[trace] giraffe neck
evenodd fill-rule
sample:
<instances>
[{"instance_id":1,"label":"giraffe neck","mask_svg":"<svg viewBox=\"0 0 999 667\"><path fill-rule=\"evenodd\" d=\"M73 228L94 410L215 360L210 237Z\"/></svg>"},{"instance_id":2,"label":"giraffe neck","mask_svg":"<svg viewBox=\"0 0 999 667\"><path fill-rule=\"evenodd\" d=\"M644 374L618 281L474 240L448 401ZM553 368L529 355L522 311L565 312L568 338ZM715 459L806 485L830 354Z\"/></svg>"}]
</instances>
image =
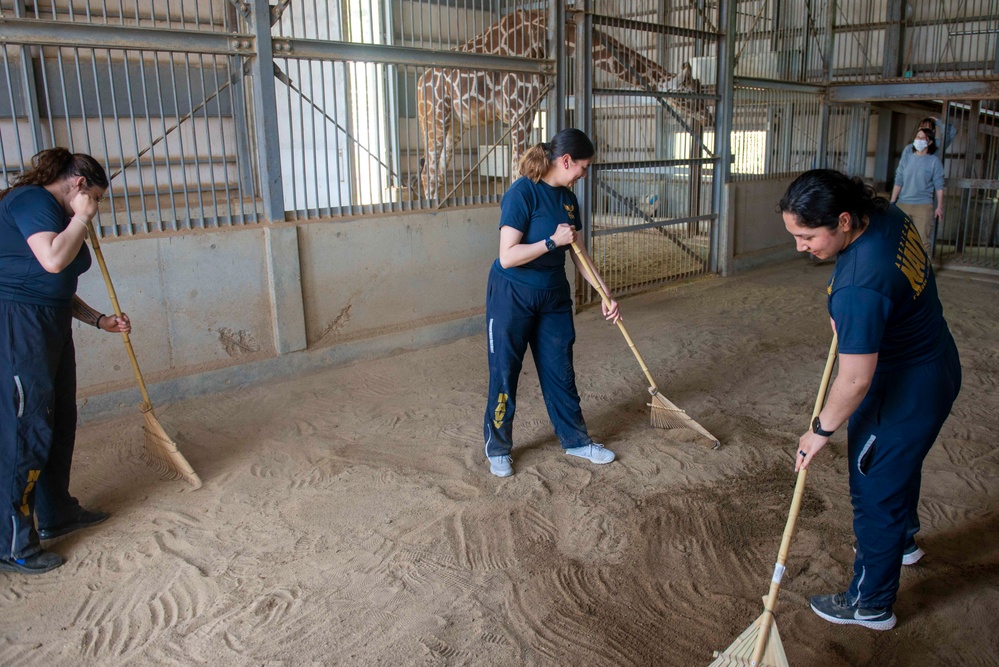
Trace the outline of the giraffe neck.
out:
<instances>
[{"instance_id":1,"label":"giraffe neck","mask_svg":"<svg viewBox=\"0 0 999 667\"><path fill-rule=\"evenodd\" d=\"M649 87L659 90L676 76L666 70L662 66L599 30L595 30L594 35L592 56L594 65L622 80L642 88Z\"/></svg>"}]
</instances>

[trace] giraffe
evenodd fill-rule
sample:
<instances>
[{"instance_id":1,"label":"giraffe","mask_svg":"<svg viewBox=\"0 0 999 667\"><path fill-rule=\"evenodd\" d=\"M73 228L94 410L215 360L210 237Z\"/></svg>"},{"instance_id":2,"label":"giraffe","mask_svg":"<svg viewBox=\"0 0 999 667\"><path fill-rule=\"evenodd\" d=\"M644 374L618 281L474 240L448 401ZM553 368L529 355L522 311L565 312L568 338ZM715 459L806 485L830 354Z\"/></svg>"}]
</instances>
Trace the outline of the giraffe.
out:
<instances>
[{"instance_id":1,"label":"giraffe","mask_svg":"<svg viewBox=\"0 0 999 667\"><path fill-rule=\"evenodd\" d=\"M417 110L420 133L426 152L421 168L421 183L424 196L432 201L440 196L447 165L452 158L455 145L465 129L499 121L510 127L514 171L527 147L534 114L530 112L539 102L542 90L542 76L522 73L469 71L453 68L433 68L426 71L417 82ZM595 30L592 55L594 65L633 85L658 92L700 92L699 82L692 78L690 64L684 63L680 76L669 72L656 63L601 31ZM548 31L546 11L519 10L507 15L478 35L459 47L459 51L539 59L547 58ZM684 117L711 124L711 115L702 99L672 98L665 102ZM571 56L575 48L575 32L566 31L566 53Z\"/></svg>"}]
</instances>

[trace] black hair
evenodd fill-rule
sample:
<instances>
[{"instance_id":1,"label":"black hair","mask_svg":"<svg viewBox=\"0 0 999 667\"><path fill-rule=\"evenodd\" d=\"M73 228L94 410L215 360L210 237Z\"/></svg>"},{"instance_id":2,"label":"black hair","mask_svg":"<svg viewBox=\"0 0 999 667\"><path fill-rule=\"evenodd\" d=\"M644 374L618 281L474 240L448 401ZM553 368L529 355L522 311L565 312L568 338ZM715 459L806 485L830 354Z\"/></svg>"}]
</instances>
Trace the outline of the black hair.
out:
<instances>
[{"instance_id":1,"label":"black hair","mask_svg":"<svg viewBox=\"0 0 999 667\"><path fill-rule=\"evenodd\" d=\"M778 211L791 213L796 216L799 225L813 229L821 227L835 229L839 223L839 216L844 212L850 213L852 230L864 227L863 218L873 211L886 211L890 204L887 199L878 195L874 189L857 177L849 177L839 171L828 169L815 169L803 173L790 184L778 204Z\"/></svg>"}]
</instances>

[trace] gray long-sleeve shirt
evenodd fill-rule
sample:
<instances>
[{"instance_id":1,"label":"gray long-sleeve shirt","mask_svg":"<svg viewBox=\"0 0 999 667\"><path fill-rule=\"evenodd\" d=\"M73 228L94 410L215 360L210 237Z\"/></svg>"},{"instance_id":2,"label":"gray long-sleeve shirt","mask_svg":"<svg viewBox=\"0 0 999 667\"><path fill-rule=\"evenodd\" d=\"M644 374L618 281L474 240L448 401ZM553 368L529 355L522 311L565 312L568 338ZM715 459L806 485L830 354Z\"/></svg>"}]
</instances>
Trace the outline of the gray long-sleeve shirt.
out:
<instances>
[{"instance_id":1,"label":"gray long-sleeve shirt","mask_svg":"<svg viewBox=\"0 0 999 667\"><path fill-rule=\"evenodd\" d=\"M936 156L931 154L919 155L914 153L898 165L895 176L895 185L901 188L898 199L898 203L909 204L935 204L934 194L938 190L942 190L944 186L944 176L942 164Z\"/></svg>"}]
</instances>

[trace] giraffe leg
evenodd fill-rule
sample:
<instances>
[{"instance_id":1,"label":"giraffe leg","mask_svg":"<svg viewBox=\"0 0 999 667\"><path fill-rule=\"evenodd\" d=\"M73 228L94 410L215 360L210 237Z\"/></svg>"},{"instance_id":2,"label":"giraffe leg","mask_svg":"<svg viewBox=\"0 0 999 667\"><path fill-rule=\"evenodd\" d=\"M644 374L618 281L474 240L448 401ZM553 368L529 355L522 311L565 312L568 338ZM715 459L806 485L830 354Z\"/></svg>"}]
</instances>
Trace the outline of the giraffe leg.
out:
<instances>
[{"instance_id":1,"label":"giraffe leg","mask_svg":"<svg viewBox=\"0 0 999 667\"><path fill-rule=\"evenodd\" d=\"M428 153L425 165L424 178L424 190L427 199L434 200L438 198L440 187L440 178L443 167L443 132L441 128L436 127L432 139L432 144L428 149Z\"/></svg>"},{"instance_id":2,"label":"giraffe leg","mask_svg":"<svg viewBox=\"0 0 999 667\"><path fill-rule=\"evenodd\" d=\"M432 70L422 77L417 91L418 101L418 119L426 153L421 168L420 178L424 195L427 199L434 200L439 196L441 176L446 165L445 151L447 139L447 130L450 124L449 83L441 70Z\"/></svg>"},{"instance_id":3,"label":"giraffe leg","mask_svg":"<svg viewBox=\"0 0 999 667\"><path fill-rule=\"evenodd\" d=\"M434 125L434 120L432 111L433 97L432 81L433 71L427 71L417 81L417 114L419 129L419 135L423 145L424 154L420 161L419 174L422 194L429 199L430 176L431 164L433 160L433 140L432 136Z\"/></svg>"}]
</instances>

